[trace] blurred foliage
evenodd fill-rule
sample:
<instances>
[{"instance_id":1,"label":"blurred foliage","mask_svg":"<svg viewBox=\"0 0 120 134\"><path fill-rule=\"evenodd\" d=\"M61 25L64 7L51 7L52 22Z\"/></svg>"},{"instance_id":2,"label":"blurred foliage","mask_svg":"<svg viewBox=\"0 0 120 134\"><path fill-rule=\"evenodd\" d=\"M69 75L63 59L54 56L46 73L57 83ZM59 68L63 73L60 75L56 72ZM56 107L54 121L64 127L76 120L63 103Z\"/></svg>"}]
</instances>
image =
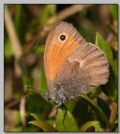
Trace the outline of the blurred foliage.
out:
<instances>
[{"instance_id":1,"label":"blurred foliage","mask_svg":"<svg viewBox=\"0 0 120 134\"><path fill-rule=\"evenodd\" d=\"M92 6L81 11L67 18L65 21L72 23L77 29L80 34L88 41L94 43L103 50L108 60L110 71L110 75L108 83L93 90L90 94L86 95L81 95L78 100L73 100L65 104L65 106L61 107L51 116L50 116L54 109L54 104L43 99L44 93L48 90L45 77L43 62L43 58L45 41L42 42L38 45L34 44L29 54L33 56L31 57L23 56L28 63L26 71L28 73L18 76L19 72L16 68L15 64L15 60L12 48L10 39L8 36L6 29L5 30L4 42L5 50L4 54L5 58L5 112L5 131L14 132L22 131L25 132L31 132L35 131L46 132L56 131L61 132L65 131L68 132L76 132L80 131L84 132L86 131L93 132L118 131L118 119L116 118L114 122L110 123L111 113L115 111L111 107L112 103L118 104L118 50L116 49L118 44L118 5L92 5ZM22 45L21 45L23 52L29 47L28 42L37 35L48 20L59 12L73 5L26 5L28 4L20 5L14 5L6 5L9 7L13 20L16 31ZM22 102L23 95L25 98L25 103ZM113 114L117 116L118 112ZM104 97L100 95L104 93ZM23 115L23 108L25 113ZM9 116L10 112L12 117ZM19 107L22 105L22 108Z\"/></svg>"},{"instance_id":2,"label":"blurred foliage","mask_svg":"<svg viewBox=\"0 0 120 134\"><path fill-rule=\"evenodd\" d=\"M112 5L111 8L111 13L112 17L116 20L118 20L118 5Z\"/></svg>"}]
</instances>

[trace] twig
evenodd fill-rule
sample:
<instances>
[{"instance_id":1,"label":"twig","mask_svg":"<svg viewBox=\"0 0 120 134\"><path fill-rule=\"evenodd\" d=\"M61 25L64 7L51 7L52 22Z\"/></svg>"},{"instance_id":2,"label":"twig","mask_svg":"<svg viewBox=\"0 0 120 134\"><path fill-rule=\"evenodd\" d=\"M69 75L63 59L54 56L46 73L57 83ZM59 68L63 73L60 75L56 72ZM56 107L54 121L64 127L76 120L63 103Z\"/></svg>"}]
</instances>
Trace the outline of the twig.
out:
<instances>
[{"instance_id":1,"label":"twig","mask_svg":"<svg viewBox=\"0 0 120 134\"><path fill-rule=\"evenodd\" d=\"M11 41L12 48L15 59L15 68L17 64L18 77L19 76L20 76L23 74L21 73L26 74L28 69L27 69L26 65L26 61L25 60L23 56L22 58L23 54L23 53L20 41L15 30L14 24L12 18L10 14L10 12L7 6L5 6L5 24L7 32Z\"/></svg>"},{"instance_id":2,"label":"twig","mask_svg":"<svg viewBox=\"0 0 120 134\"><path fill-rule=\"evenodd\" d=\"M62 20L69 17L70 16L71 16L76 13L92 5L74 5L64 10L57 14L58 18L57 16L57 20Z\"/></svg>"},{"instance_id":3,"label":"twig","mask_svg":"<svg viewBox=\"0 0 120 134\"><path fill-rule=\"evenodd\" d=\"M117 116L117 112L118 110L117 105L114 101L111 106L111 112L109 121L111 124L113 126L116 120Z\"/></svg>"},{"instance_id":4,"label":"twig","mask_svg":"<svg viewBox=\"0 0 120 134\"><path fill-rule=\"evenodd\" d=\"M22 49L20 43L20 42L16 33L14 25L11 17L10 12L7 6L5 6L5 23L6 29L11 41L12 48L14 55L17 60L22 56Z\"/></svg>"},{"instance_id":5,"label":"twig","mask_svg":"<svg viewBox=\"0 0 120 134\"><path fill-rule=\"evenodd\" d=\"M18 109L16 108L19 104L19 100L12 100L5 102L5 107L9 109Z\"/></svg>"},{"instance_id":6,"label":"twig","mask_svg":"<svg viewBox=\"0 0 120 134\"><path fill-rule=\"evenodd\" d=\"M23 53L22 50L20 42L15 30L15 29L12 19L10 12L7 6L5 6L5 24L8 35L11 41L11 44L14 56L16 60L15 61L15 68L16 74L17 76L21 76L22 74L22 68L17 64L16 63L17 60L18 62L21 57Z\"/></svg>"},{"instance_id":7,"label":"twig","mask_svg":"<svg viewBox=\"0 0 120 134\"><path fill-rule=\"evenodd\" d=\"M110 32L107 38L107 40L109 43L111 48L117 53L118 51L118 47L117 49L118 45L117 47L117 41L116 43L113 38L113 34L111 33ZM114 43L110 43L110 42L114 42L113 41L115 42Z\"/></svg>"},{"instance_id":8,"label":"twig","mask_svg":"<svg viewBox=\"0 0 120 134\"><path fill-rule=\"evenodd\" d=\"M103 92L101 92L99 96L101 98L107 103L110 104L112 103L112 100Z\"/></svg>"},{"instance_id":9,"label":"twig","mask_svg":"<svg viewBox=\"0 0 120 134\"><path fill-rule=\"evenodd\" d=\"M23 95L20 102L20 106L19 104L20 108L19 106L21 118L23 126L26 126L26 116L25 118L26 114L25 105L26 101L26 97L24 96Z\"/></svg>"},{"instance_id":10,"label":"twig","mask_svg":"<svg viewBox=\"0 0 120 134\"><path fill-rule=\"evenodd\" d=\"M49 19L45 25L44 25L42 29L37 35L38 36L36 36L28 42L27 42L25 46L28 44L29 44L29 48L28 46L27 49L23 52L28 53L33 46L34 44L34 46L39 44L39 42L43 42L44 41L46 36L55 23L58 23L56 22L61 21L67 18L80 11L86 8L92 6L90 5L74 5L72 6L71 6L66 9L65 9Z\"/></svg>"},{"instance_id":11,"label":"twig","mask_svg":"<svg viewBox=\"0 0 120 134\"><path fill-rule=\"evenodd\" d=\"M111 112L109 120L109 124L107 124L107 127L105 131L110 132L111 132L114 126L115 120L116 122L117 114L117 105L114 101L111 106Z\"/></svg>"},{"instance_id":12,"label":"twig","mask_svg":"<svg viewBox=\"0 0 120 134\"><path fill-rule=\"evenodd\" d=\"M54 106L52 110L48 116L51 118L55 117L56 113L57 115L58 108L57 108Z\"/></svg>"}]
</instances>

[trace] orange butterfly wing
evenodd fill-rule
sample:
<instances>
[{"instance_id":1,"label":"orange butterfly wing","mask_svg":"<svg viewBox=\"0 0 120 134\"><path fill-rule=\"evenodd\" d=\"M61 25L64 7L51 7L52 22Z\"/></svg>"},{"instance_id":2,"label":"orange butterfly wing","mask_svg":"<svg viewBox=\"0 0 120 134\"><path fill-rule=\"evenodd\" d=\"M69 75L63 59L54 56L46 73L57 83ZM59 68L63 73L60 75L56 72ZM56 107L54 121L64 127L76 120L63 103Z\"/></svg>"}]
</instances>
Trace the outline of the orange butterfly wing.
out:
<instances>
[{"instance_id":1,"label":"orange butterfly wing","mask_svg":"<svg viewBox=\"0 0 120 134\"><path fill-rule=\"evenodd\" d=\"M46 75L47 80L48 84L48 86L50 82L55 80L55 78L62 65L64 64L64 62L71 53L80 46L81 43L85 43L85 40L79 35L77 31L71 24L65 22L61 22L57 24L58 25L54 27L50 33L47 39L46 44L44 56L44 63ZM65 39L64 41L60 40L60 36L62 35L65 35Z\"/></svg>"}]
</instances>

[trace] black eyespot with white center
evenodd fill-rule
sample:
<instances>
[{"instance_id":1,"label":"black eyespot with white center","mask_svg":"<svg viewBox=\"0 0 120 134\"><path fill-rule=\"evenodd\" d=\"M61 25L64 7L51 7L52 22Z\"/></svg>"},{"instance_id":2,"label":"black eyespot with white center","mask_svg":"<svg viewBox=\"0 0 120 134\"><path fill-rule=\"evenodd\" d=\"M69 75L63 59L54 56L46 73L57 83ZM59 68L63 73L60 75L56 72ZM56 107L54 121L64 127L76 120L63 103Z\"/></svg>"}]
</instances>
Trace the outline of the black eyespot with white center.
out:
<instances>
[{"instance_id":1,"label":"black eyespot with white center","mask_svg":"<svg viewBox=\"0 0 120 134\"><path fill-rule=\"evenodd\" d=\"M58 40L61 41L59 42L63 44L67 41L68 37L68 34L67 34L63 32L64 33L60 33L58 37Z\"/></svg>"},{"instance_id":2,"label":"black eyespot with white center","mask_svg":"<svg viewBox=\"0 0 120 134\"><path fill-rule=\"evenodd\" d=\"M62 35L64 34L60 35L60 40L63 41L66 39L66 35Z\"/></svg>"}]
</instances>

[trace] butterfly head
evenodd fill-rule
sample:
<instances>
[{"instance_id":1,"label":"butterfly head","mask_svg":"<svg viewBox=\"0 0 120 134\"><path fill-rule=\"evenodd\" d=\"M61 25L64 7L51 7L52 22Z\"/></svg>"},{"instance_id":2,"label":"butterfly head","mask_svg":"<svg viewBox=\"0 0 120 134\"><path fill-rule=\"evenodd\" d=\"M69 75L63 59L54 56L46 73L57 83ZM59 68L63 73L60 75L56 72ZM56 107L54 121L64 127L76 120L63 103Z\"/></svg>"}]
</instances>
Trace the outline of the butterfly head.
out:
<instances>
[{"instance_id":1,"label":"butterfly head","mask_svg":"<svg viewBox=\"0 0 120 134\"><path fill-rule=\"evenodd\" d=\"M67 103L67 99L63 92L62 92L59 90L49 90L44 96L45 100L49 101L47 100L53 100L56 104L57 108L58 107L65 103L66 101Z\"/></svg>"}]
</instances>

